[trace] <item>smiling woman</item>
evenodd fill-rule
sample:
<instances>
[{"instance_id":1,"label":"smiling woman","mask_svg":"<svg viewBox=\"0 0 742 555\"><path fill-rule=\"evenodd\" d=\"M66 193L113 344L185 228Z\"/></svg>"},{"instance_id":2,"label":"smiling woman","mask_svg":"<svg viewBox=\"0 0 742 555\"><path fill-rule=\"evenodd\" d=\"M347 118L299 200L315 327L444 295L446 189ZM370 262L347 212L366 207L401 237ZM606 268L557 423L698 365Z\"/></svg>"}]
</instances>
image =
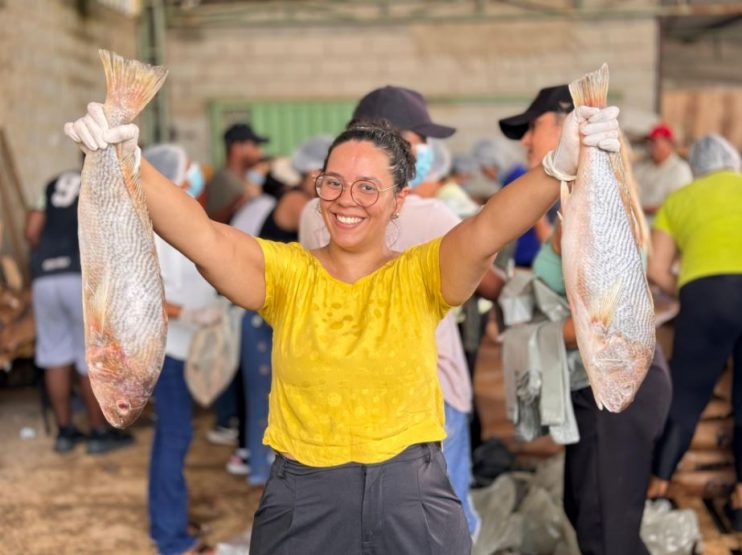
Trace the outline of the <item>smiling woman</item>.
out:
<instances>
[{"instance_id":1,"label":"smiling woman","mask_svg":"<svg viewBox=\"0 0 742 555\"><path fill-rule=\"evenodd\" d=\"M470 297L497 251L533 224L556 199L560 183L539 166L495 195L480 212L439 238L399 253L390 251L385 240L387 226L403 206L415 165L409 142L383 122L355 122L333 142L320 178L316 181L322 215L330 235L329 245L309 252L297 243L280 243L254 238L208 219L199 205L143 161L140 172L147 205L157 233L196 263L204 276L224 295L245 308L255 310L273 327L273 367L268 424L263 441L277 452L255 519L250 554L307 554L416 553L465 555L471 552L471 540L462 507L447 477L439 442L445 437L443 400L437 375L436 326L449 309ZM567 116L557 154L549 158L555 174L575 174L581 132L586 143L617 151L617 110L584 109ZM138 130L133 125L109 129L100 105L92 103L87 115L66 127L69 136L90 150L117 143L123 156L136 154Z\"/></svg>"}]
</instances>

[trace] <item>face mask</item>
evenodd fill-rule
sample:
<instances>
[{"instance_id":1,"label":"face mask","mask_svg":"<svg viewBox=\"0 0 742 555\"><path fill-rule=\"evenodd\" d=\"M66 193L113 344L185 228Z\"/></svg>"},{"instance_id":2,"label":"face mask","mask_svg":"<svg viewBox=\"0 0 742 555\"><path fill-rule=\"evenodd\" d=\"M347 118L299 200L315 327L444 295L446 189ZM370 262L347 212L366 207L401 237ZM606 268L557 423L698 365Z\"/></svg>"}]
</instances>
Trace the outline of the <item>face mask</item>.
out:
<instances>
[{"instance_id":1,"label":"face mask","mask_svg":"<svg viewBox=\"0 0 742 555\"><path fill-rule=\"evenodd\" d=\"M422 183L429 173L433 163L433 152L429 145L422 143L415 146L416 161L415 165L416 173L414 179L408 182L409 188L414 188Z\"/></svg>"},{"instance_id":2,"label":"face mask","mask_svg":"<svg viewBox=\"0 0 742 555\"><path fill-rule=\"evenodd\" d=\"M252 169L247 172L246 177L247 179L259 187L262 187L266 180L266 175L254 169Z\"/></svg>"},{"instance_id":3,"label":"face mask","mask_svg":"<svg viewBox=\"0 0 742 555\"><path fill-rule=\"evenodd\" d=\"M188 183L188 186L185 190L191 197L195 198L199 196L203 190L205 185L205 180L203 172L199 164L194 162L191 165L186 175L186 179Z\"/></svg>"}]
</instances>

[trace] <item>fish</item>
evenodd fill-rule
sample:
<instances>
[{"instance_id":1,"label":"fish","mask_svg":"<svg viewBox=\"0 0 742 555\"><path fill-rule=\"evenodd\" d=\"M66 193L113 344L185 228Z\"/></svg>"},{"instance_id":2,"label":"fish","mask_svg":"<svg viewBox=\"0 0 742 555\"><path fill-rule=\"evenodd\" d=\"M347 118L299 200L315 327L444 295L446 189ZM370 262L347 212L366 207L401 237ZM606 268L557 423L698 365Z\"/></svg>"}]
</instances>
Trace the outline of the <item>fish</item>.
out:
<instances>
[{"instance_id":1,"label":"fish","mask_svg":"<svg viewBox=\"0 0 742 555\"><path fill-rule=\"evenodd\" d=\"M561 183L562 255L565 287L575 327L578 348L598 407L615 413L623 410L630 405L643 381L653 358L656 341L653 300L643 267L638 230L643 217L637 210L635 196L630 187L628 171L620 153L611 153L592 146L581 145L576 179L570 191L565 181ZM606 107L609 78L608 66L604 64L601 68L570 83L569 88L575 106Z\"/></svg>"},{"instance_id":2,"label":"fish","mask_svg":"<svg viewBox=\"0 0 742 555\"><path fill-rule=\"evenodd\" d=\"M124 156L117 144L87 154L84 160L78 206L78 229L82 274L86 358L92 389L106 419L113 427L126 428L137 419L146 405L157 381L164 361L167 326L164 291L155 247L153 226L147 210L134 155ZM108 124L112 127L132 122L158 91L166 79L167 71L163 66L151 66L105 50L98 50L105 74L107 88L104 111Z\"/></svg>"}]
</instances>

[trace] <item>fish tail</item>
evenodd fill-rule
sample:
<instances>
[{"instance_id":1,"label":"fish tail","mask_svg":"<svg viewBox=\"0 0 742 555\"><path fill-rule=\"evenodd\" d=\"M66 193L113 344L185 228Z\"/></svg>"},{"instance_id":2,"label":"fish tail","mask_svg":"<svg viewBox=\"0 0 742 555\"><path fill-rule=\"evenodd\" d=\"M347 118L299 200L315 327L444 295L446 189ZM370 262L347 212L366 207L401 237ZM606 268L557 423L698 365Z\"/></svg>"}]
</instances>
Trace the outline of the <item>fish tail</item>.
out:
<instances>
[{"instance_id":1,"label":"fish tail","mask_svg":"<svg viewBox=\"0 0 742 555\"><path fill-rule=\"evenodd\" d=\"M125 58L111 51L100 49L99 54L103 64L106 78L107 90L104 108L110 125L114 126L132 122L159 90L167 75L167 69L162 66L151 66L135 60Z\"/></svg>"},{"instance_id":2,"label":"fish tail","mask_svg":"<svg viewBox=\"0 0 742 555\"><path fill-rule=\"evenodd\" d=\"M569 84L569 88L575 107L582 106L587 106L601 108L607 106L607 100L609 80L609 72L607 64L604 63L599 69L585 75Z\"/></svg>"},{"instance_id":3,"label":"fish tail","mask_svg":"<svg viewBox=\"0 0 742 555\"><path fill-rule=\"evenodd\" d=\"M636 180L633 174L631 162L631 148L624 134L620 133L621 148L619 153L613 153L609 155L612 168L617 178L622 201L632 224L632 232L638 247L648 253L650 245L650 234L648 225L639 200Z\"/></svg>"}]
</instances>

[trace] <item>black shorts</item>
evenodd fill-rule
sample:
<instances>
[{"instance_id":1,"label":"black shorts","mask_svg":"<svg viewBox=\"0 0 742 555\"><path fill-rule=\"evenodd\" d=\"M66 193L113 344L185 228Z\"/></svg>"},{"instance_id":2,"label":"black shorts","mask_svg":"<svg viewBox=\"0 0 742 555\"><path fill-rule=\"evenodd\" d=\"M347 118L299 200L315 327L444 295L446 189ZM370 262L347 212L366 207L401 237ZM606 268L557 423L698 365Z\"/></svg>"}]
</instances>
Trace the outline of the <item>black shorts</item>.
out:
<instances>
[{"instance_id":1,"label":"black shorts","mask_svg":"<svg viewBox=\"0 0 742 555\"><path fill-rule=\"evenodd\" d=\"M332 467L310 467L278 455L274 463L254 519L250 549L250 555L405 555L469 555L472 545L462 507L449 482L442 452L438 444L426 443L411 446L398 455L382 463L372 464L350 463Z\"/></svg>"}]
</instances>

